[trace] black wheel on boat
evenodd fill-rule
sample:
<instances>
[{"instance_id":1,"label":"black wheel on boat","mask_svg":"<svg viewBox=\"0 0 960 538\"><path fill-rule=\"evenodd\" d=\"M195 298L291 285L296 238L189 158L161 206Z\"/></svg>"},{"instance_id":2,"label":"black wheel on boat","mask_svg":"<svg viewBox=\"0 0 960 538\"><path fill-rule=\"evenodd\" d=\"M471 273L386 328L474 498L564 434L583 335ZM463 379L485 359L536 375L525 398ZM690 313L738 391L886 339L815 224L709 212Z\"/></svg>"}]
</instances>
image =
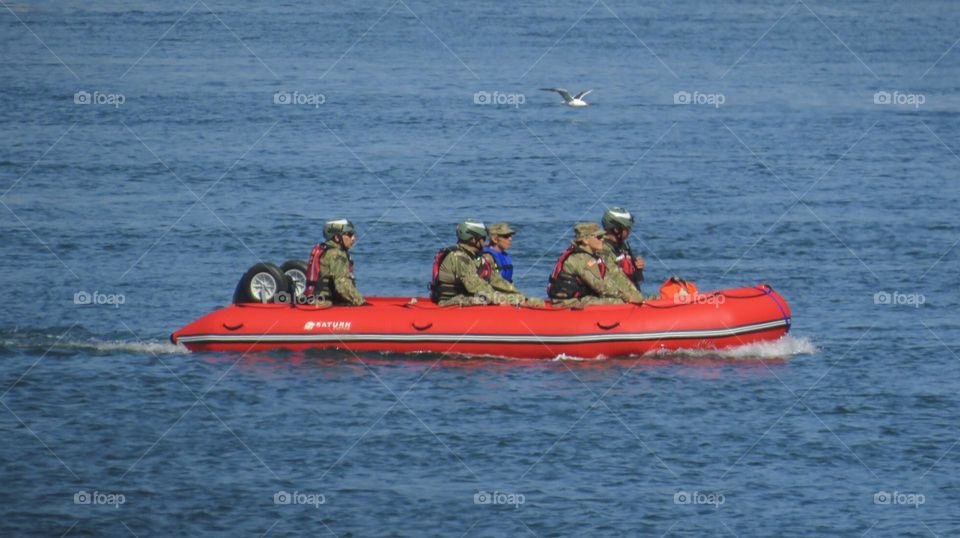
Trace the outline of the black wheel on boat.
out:
<instances>
[{"instance_id":1,"label":"black wheel on boat","mask_svg":"<svg viewBox=\"0 0 960 538\"><path fill-rule=\"evenodd\" d=\"M294 287L294 294L298 299L303 297L306 287L307 262L302 260L295 260L291 259L283 263L280 269Z\"/></svg>"},{"instance_id":2,"label":"black wheel on boat","mask_svg":"<svg viewBox=\"0 0 960 538\"><path fill-rule=\"evenodd\" d=\"M287 278L278 266L268 263L258 263L249 269L240 280L234 294L234 303L268 303L273 302L277 295L287 289Z\"/></svg>"}]
</instances>

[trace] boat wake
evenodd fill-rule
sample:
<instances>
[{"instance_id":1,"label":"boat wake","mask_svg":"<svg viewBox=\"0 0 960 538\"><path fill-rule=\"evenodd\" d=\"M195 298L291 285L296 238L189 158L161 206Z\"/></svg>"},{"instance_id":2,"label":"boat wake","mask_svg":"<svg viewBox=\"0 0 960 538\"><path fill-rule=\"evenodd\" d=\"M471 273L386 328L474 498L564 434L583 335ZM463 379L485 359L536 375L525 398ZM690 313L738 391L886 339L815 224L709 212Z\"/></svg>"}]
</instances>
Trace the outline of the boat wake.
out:
<instances>
[{"instance_id":1,"label":"boat wake","mask_svg":"<svg viewBox=\"0 0 960 538\"><path fill-rule=\"evenodd\" d=\"M699 358L703 357L741 360L760 359L780 359L792 357L798 355L808 355L816 353L818 349L810 339L805 337L795 337L789 334L775 341L758 342L736 347L716 350L702 349L692 349L650 352L644 356L651 357L688 357Z\"/></svg>"},{"instance_id":2,"label":"boat wake","mask_svg":"<svg viewBox=\"0 0 960 538\"><path fill-rule=\"evenodd\" d=\"M753 343L731 348L721 349L692 349L651 351L643 355L642 358L663 359L682 359L687 358L706 359L741 360L784 359L799 355L808 355L816 353L818 349L809 338L786 335L778 340ZM605 357L585 358L560 354L552 360L557 361L585 362L609 360Z\"/></svg>"},{"instance_id":3,"label":"boat wake","mask_svg":"<svg viewBox=\"0 0 960 538\"><path fill-rule=\"evenodd\" d=\"M183 354L190 353L186 347L162 341L145 341L141 342L129 341L103 341L91 340L89 341L80 341L62 342L66 348L103 354L120 353L139 353L159 355L164 354Z\"/></svg>"},{"instance_id":4,"label":"boat wake","mask_svg":"<svg viewBox=\"0 0 960 538\"><path fill-rule=\"evenodd\" d=\"M117 353L151 354L155 355L168 354L184 354L189 352L184 346L172 344L167 340L146 340L142 341L102 339L97 337L79 338L64 337L46 333L13 331L0 335L0 352L23 352L44 354L63 355L83 352L98 355L107 355Z\"/></svg>"}]
</instances>

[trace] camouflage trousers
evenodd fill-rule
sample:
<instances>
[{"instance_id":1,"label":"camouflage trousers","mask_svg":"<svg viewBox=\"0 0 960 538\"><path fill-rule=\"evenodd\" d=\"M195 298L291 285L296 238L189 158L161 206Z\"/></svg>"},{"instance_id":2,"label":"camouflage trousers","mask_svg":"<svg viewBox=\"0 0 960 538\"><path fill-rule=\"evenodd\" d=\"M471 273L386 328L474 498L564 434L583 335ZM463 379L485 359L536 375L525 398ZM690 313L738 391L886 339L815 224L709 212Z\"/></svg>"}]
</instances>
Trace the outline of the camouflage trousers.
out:
<instances>
[{"instance_id":1,"label":"camouflage trousers","mask_svg":"<svg viewBox=\"0 0 960 538\"><path fill-rule=\"evenodd\" d=\"M588 296L577 299L576 298L554 301L552 304L566 308L580 308L592 305L605 305L624 304L624 302L621 298L611 297Z\"/></svg>"},{"instance_id":2,"label":"camouflage trousers","mask_svg":"<svg viewBox=\"0 0 960 538\"><path fill-rule=\"evenodd\" d=\"M458 295L442 300L437 304L440 306L473 306L494 304L499 305L504 304L518 306L525 304L529 306L543 306L543 301L535 298L527 298L520 294L514 294L498 292L490 296L480 295Z\"/></svg>"}]
</instances>

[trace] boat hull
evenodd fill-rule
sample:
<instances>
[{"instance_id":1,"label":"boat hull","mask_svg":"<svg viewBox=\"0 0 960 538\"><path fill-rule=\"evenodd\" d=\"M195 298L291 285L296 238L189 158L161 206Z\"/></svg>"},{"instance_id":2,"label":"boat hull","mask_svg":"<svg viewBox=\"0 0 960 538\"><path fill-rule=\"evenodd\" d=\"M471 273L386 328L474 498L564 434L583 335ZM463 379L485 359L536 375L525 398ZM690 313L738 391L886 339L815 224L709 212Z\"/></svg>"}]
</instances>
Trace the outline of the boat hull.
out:
<instances>
[{"instance_id":1,"label":"boat hull","mask_svg":"<svg viewBox=\"0 0 960 538\"><path fill-rule=\"evenodd\" d=\"M170 339L194 351L230 351L243 353L276 349L343 349L355 352L370 351L496 356L513 358L548 359L562 355L586 358L638 355L657 350L718 349L778 339L789 331L791 314L786 301L770 288L763 285L704 293L682 303L665 300L651 301L642 305L597 305L578 310L549 307L535 308L504 306L439 307L427 300L396 297L368 298L371 306L318 308L310 305L240 304L218 309L175 332Z\"/></svg>"}]
</instances>

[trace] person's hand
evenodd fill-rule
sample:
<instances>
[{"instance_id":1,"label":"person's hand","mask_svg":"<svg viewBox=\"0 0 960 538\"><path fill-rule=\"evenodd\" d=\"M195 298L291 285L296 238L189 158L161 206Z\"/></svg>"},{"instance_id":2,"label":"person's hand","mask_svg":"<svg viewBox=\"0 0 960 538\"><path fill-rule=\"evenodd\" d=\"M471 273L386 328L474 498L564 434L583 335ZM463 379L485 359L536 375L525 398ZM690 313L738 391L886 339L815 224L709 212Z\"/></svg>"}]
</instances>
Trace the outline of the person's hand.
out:
<instances>
[{"instance_id":1,"label":"person's hand","mask_svg":"<svg viewBox=\"0 0 960 538\"><path fill-rule=\"evenodd\" d=\"M636 269L641 270L643 270L645 266L645 261L642 256L636 256L634 259L634 264Z\"/></svg>"}]
</instances>

